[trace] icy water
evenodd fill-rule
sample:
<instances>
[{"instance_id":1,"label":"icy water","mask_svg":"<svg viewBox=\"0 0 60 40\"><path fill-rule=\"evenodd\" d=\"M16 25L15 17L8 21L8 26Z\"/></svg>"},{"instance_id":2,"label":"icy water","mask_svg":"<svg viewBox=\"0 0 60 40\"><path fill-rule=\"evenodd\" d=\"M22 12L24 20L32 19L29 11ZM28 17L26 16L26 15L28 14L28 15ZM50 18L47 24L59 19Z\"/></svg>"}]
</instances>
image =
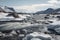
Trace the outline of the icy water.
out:
<instances>
[{"instance_id":1,"label":"icy water","mask_svg":"<svg viewBox=\"0 0 60 40\"><path fill-rule=\"evenodd\" d=\"M10 23L5 23L5 24L2 24L0 25L0 32L1 30L16 30L16 29L24 29L25 28L25 29L29 29L30 30L32 29L32 30L35 30L36 31L35 29L40 28L40 30L42 30L42 28L44 28L44 26L46 26L46 25L42 25L42 24L20 23L20 22L13 22L13 23L10 22ZM34 29L33 29L34 28Z\"/></svg>"},{"instance_id":2,"label":"icy water","mask_svg":"<svg viewBox=\"0 0 60 40\"><path fill-rule=\"evenodd\" d=\"M10 23L2 24L0 25L0 29L5 29L3 30L7 29L5 30L14 29L19 29L31 26L35 26L39 24L35 24L25 23L13 22L15 23Z\"/></svg>"},{"instance_id":3,"label":"icy water","mask_svg":"<svg viewBox=\"0 0 60 40\"><path fill-rule=\"evenodd\" d=\"M27 35L34 32L40 32L45 33L43 32L47 31L47 26L49 25L41 24L34 24L26 23L14 22L9 22L11 23L0 24L0 31L9 30L13 30L15 31L12 31L12 32L8 34L4 33L0 33L0 40L23 40L26 36ZM60 35L51 34L47 34L49 35L53 38L50 40L59 40L60 36ZM16 30L18 29L26 29L24 34L17 34L15 30ZM30 39L33 40L41 40L43 39L35 38ZM19 32L19 31L18 30L18 32ZM26 33L26 34L25 35L25 33Z\"/></svg>"},{"instance_id":4,"label":"icy water","mask_svg":"<svg viewBox=\"0 0 60 40\"><path fill-rule=\"evenodd\" d=\"M26 29L28 33L35 32L36 31L40 31L44 29L44 25L36 24L25 23L15 22L11 22L9 23L5 23L4 25L4 23L0 25L0 31L11 30L24 29ZM0 38L2 40L22 40L23 37L24 39L24 36L22 36L19 34L20 35L16 34L14 33L16 32L13 32L13 36L10 32L9 34L1 33L0 34L1 37ZM24 35L24 34L23 33L23 35ZM38 39L37 38L37 40L38 40Z\"/></svg>"}]
</instances>

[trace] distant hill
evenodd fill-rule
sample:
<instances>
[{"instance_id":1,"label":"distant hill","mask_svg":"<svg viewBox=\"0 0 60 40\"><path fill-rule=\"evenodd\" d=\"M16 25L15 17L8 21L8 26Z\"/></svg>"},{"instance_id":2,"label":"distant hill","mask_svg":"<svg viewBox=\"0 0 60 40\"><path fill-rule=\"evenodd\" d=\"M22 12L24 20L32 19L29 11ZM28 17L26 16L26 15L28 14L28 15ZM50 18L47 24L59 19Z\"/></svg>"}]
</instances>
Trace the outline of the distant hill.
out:
<instances>
[{"instance_id":1,"label":"distant hill","mask_svg":"<svg viewBox=\"0 0 60 40\"><path fill-rule=\"evenodd\" d=\"M14 8L5 6L6 7L1 8L3 7L0 7L0 12L11 13L15 13L15 12L19 14L29 14L25 12L17 12ZM60 13L60 8L55 9L51 8L49 8L43 11L38 11L34 14L47 14L56 13ZM27 10L26 9L26 11L27 11Z\"/></svg>"},{"instance_id":2,"label":"distant hill","mask_svg":"<svg viewBox=\"0 0 60 40\"><path fill-rule=\"evenodd\" d=\"M41 11L36 12L36 14L47 14L56 13L60 13L60 8L57 9L49 8L47 10Z\"/></svg>"},{"instance_id":3,"label":"distant hill","mask_svg":"<svg viewBox=\"0 0 60 40\"><path fill-rule=\"evenodd\" d=\"M5 13L11 12L15 12L14 8L5 6L6 7L1 8L3 7L0 7L0 12L7 12Z\"/></svg>"},{"instance_id":4,"label":"distant hill","mask_svg":"<svg viewBox=\"0 0 60 40\"><path fill-rule=\"evenodd\" d=\"M0 12L4 12L4 9L0 7Z\"/></svg>"},{"instance_id":5,"label":"distant hill","mask_svg":"<svg viewBox=\"0 0 60 40\"><path fill-rule=\"evenodd\" d=\"M15 12L14 8L5 6L4 9L6 12Z\"/></svg>"}]
</instances>

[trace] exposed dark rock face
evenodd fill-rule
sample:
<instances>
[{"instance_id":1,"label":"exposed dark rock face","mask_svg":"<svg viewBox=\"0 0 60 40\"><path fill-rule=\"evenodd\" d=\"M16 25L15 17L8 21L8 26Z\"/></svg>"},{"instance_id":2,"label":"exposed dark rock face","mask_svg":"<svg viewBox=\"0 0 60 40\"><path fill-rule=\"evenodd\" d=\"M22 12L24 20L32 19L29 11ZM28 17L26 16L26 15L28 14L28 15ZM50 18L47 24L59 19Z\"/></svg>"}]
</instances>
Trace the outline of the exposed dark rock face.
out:
<instances>
[{"instance_id":1,"label":"exposed dark rock face","mask_svg":"<svg viewBox=\"0 0 60 40\"><path fill-rule=\"evenodd\" d=\"M13 16L15 18L19 18L18 14L16 13L11 13L6 16Z\"/></svg>"},{"instance_id":2,"label":"exposed dark rock face","mask_svg":"<svg viewBox=\"0 0 60 40\"><path fill-rule=\"evenodd\" d=\"M0 6L0 12L5 12L4 9L3 10Z\"/></svg>"},{"instance_id":3,"label":"exposed dark rock face","mask_svg":"<svg viewBox=\"0 0 60 40\"><path fill-rule=\"evenodd\" d=\"M4 8L6 12L11 13L15 12L14 8L5 6Z\"/></svg>"},{"instance_id":4,"label":"exposed dark rock face","mask_svg":"<svg viewBox=\"0 0 60 40\"><path fill-rule=\"evenodd\" d=\"M50 14L59 13L60 12L60 8L57 9L49 8L47 10L41 11L36 12L36 14Z\"/></svg>"},{"instance_id":5,"label":"exposed dark rock face","mask_svg":"<svg viewBox=\"0 0 60 40\"><path fill-rule=\"evenodd\" d=\"M48 25L48 30L52 33L56 34L60 34L60 25L50 25L49 27Z\"/></svg>"},{"instance_id":6,"label":"exposed dark rock face","mask_svg":"<svg viewBox=\"0 0 60 40\"><path fill-rule=\"evenodd\" d=\"M2 31L2 33L9 33L13 30L5 30L7 31Z\"/></svg>"},{"instance_id":7,"label":"exposed dark rock face","mask_svg":"<svg viewBox=\"0 0 60 40\"><path fill-rule=\"evenodd\" d=\"M14 8L5 6L5 9L9 9L10 10L15 11Z\"/></svg>"}]
</instances>

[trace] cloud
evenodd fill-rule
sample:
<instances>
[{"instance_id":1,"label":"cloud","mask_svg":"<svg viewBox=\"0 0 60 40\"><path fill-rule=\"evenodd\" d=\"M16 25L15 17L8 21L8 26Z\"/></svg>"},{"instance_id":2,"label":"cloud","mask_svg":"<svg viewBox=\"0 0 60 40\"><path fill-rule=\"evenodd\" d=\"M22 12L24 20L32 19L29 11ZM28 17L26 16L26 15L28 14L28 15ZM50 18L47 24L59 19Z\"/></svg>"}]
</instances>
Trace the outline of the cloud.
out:
<instances>
[{"instance_id":1,"label":"cloud","mask_svg":"<svg viewBox=\"0 0 60 40\"><path fill-rule=\"evenodd\" d=\"M49 0L48 2L54 4L59 2L56 0Z\"/></svg>"},{"instance_id":2,"label":"cloud","mask_svg":"<svg viewBox=\"0 0 60 40\"><path fill-rule=\"evenodd\" d=\"M31 12L36 10L35 7L26 5L24 6L13 6L14 8L23 12Z\"/></svg>"},{"instance_id":3,"label":"cloud","mask_svg":"<svg viewBox=\"0 0 60 40\"><path fill-rule=\"evenodd\" d=\"M13 6L14 8L22 12L34 12L45 9L51 7L52 8L56 8L60 7L60 5L59 7L60 1L56 0L48 0L50 1L46 1L48 2L44 4L34 4L30 5L18 6Z\"/></svg>"},{"instance_id":4,"label":"cloud","mask_svg":"<svg viewBox=\"0 0 60 40\"><path fill-rule=\"evenodd\" d=\"M38 8L50 7L48 6L54 6L50 4L31 4L33 5L29 5L21 6L13 6L15 9L24 11L25 10L27 12L35 12L40 10L42 10Z\"/></svg>"},{"instance_id":5,"label":"cloud","mask_svg":"<svg viewBox=\"0 0 60 40\"><path fill-rule=\"evenodd\" d=\"M47 2L55 6L52 7L56 8L60 7L59 4L60 6L60 1L56 0L50 0Z\"/></svg>"}]
</instances>

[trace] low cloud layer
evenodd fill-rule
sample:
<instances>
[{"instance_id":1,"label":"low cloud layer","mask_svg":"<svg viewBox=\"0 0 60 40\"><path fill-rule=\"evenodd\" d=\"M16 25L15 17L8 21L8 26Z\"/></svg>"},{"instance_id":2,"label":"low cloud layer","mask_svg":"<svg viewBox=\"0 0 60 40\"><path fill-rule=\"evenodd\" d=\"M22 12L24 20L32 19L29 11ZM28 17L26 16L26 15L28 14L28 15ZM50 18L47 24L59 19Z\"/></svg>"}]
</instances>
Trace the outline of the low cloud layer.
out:
<instances>
[{"instance_id":1,"label":"low cloud layer","mask_svg":"<svg viewBox=\"0 0 60 40\"><path fill-rule=\"evenodd\" d=\"M47 1L47 3L39 4L26 5L22 6L13 6L14 8L22 12L34 12L42 10L49 8L59 8L60 6L60 1L56 0L51 0Z\"/></svg>"}]
</instances>

